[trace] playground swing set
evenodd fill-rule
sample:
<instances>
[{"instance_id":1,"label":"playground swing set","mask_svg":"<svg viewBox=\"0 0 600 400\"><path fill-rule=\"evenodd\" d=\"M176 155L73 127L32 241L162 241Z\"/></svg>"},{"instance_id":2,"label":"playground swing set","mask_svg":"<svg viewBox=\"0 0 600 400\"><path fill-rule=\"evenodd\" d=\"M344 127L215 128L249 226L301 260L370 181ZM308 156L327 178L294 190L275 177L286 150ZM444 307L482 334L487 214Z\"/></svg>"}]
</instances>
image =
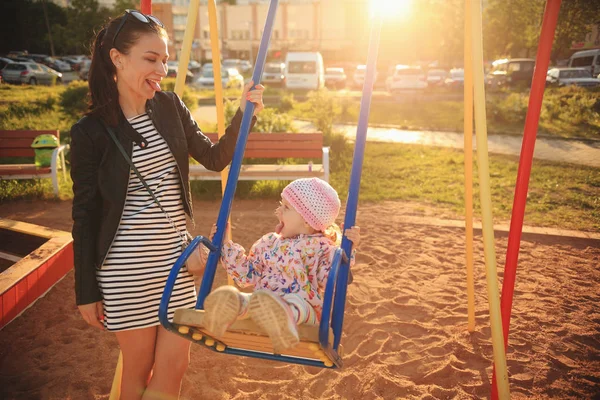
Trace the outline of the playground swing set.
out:
<instances>
[{"instance_id":1,"label":"playground swing set","mask_svg":"<svg viewBox=\"0 0 600 400\"><path fill-rule=\"evenodd\" d=\"M505 353L525 207L536 136L544 90L546 72L560 8L561 0L547 0L542 25L526 120L513 206L501 300L498 295L498 288L490 189L484 88L481 4L479 0L465 0L464 108L466 237L466 258L468 313L468 331L475 330L473 260L472 143L473 119L475 123L484 249L494 362L492 399L510 399ZM275 354L265 333L250 321L239 321L233 324L223 338L215 339L202 329L204 299L211 291L224 237L231 235L225 229L230 214L255 104L248 103L245 110L233 159L229 170L221 173L223 197L217 221L217 232L212 241L202 236L195 237L173 266L167 281L159 309L159 320L166 329L193 342L222 353L327 368L341 368L343 364L342 330L349 270L348 255L352 244L344 235L341 247L336 250L324 297L323 313L320 325L300 325L299 332L301 341L296 347L282 354ZM385 14L395 1L370 0L381 5L372 15L366 74L361 102L344 224L347 228L354 226L355 222L371 100L375 76L381 26ZM176 278L187 259L200 244L204 244L210 251L195 309L176 309L172 324L169 320L168 306ZM185 83L185 70L188 63L199 6L199 0L191 0L175 86L175 92L181 96ZM279 0L271 0L252 78L255 84L260 84ZM225 130L220 62L213 63L219 138ZM207 0L213 61L220 59L217 22L216 0ZM122 360L120 355L110 398L117 399L119 395ZM151 15L151 0L141 0L141 12Z\"/></svg>"}]
</instances>

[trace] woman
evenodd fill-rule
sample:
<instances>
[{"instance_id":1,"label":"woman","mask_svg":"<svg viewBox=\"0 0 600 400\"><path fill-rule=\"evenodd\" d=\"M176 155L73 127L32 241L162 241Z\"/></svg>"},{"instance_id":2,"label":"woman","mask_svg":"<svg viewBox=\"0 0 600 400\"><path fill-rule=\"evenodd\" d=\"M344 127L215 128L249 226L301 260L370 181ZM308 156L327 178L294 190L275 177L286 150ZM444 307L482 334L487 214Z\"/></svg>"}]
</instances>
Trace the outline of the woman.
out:
<instances>
[{"instance_id":1,"label":"woman","mask_svg":"<svg viewBox=\"0 0 600 400\"><path fill-rule=\"evenodd\" d=\"M231 162L246 101L255 103L255 115L263 109L261 84L250 92L253 82L245 87L238 110L224 136L215 145L202 133L187 109L175 93L161 92L160 82L166 76L168 55L166 30L155 17L128 10L124 15L109 22L98 34L95 40L89 76L91 103L89 113L72 127L71 161L74 196L73 205L73 225L76 297L80 312L89 325L115 333L123 355L122 399L177 398L188 362L190 342L165 330L158 322L158 306L169 271L183 249L182 236L186 231L186 214L193 220L189 178L188 153L208 169L219 171ZM169 312L171 318L176 308L194 308L196 298L193 277L182 270L175 286ZM162 206L163 212L134 172L105 127L110 126L120 144Z\"/></svg>"}]
</instances>

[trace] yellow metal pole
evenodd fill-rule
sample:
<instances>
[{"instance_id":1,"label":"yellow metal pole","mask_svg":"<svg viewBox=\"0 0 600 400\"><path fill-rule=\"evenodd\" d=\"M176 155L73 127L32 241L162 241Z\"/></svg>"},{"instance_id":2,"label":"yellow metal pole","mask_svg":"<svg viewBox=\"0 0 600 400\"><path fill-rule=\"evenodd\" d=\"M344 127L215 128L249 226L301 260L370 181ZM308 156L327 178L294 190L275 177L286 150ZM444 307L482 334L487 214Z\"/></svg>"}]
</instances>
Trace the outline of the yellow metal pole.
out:
<instances>
[{"instance_id":1,"label":"yellow metal pole","mask_svg":"<svg viewBox=\"0 0 600 400\"><path fill-rule=\"evenodd\" d=\"M217 17L217 10L215 0L208 0L208 9L211 50L213 65L213 70L215 97L216 105L218 138L221 138L225 133L224 99L223 92L221 68L221 60L219 44ZM229 166L221 172L221 186L223 195L226 187L229 170ZM231 227L231 219L229 216L228 221L228 228L224 235L227 240L232 240ZM228 285L234 285L233 279L228 275Z\"/></svg>"},{"instance_id":2,"label":"yellow metal pole","mask_svg":"<svg viewBox=\"0 0 600 400\"><path fill-rule=\"evenodd\" d=\"M499 398L503 400L510 398L500 306L500 300L497 276L496 258L494 246L494 236L489 173L485 100L484 78L483 71L483 52L481 0L472 0L471 7L471 20L473 57L472 61L474 77L475 117L479 182L482 217L484 248L486 267L487 284L493 351L497 377Z\"/></svg>"},{"instance_id":3,"label":"yellow metal pole","mask_svg":"<svg viewBox=\"0 0 600 400\"><path fill-rule=\"evenodd\" d=\"M464 154L465 176L465 200L466 222L466 260L467 282L468 324L468 331L473 332L475 328L475 306L474 283L473 258L473 168L473 150L472 143L473 121L473 91L472 44L470 39L472 35L471 24L471 0L465 0L464 51Z\"/></svg>"},{"instance_id":4,"label":"yellow metal pole","mask_svg":"<svg viewBox=\"0 0 600 400\"><path fill-rule=\"evenodd\" d=\"M196 22L199 10L199 0L190 0L187 17L186 27L182 44L181 51L178 58L178 68L174 92L180 97L182 97L185 85L185 81L189 62Z\"/></svg>"},{"instance_id":5,"label":"yellow metal pole","mask_svg":"<svg viewBox=\"0 0 600 400\"><path fill-rule=\"evenodd\" d=\"M119 352L119 355L111 390L109 400L118 400L120 399L122 372L122 352Z\"/></svg>"},{"instance_id":6,"label":"yellow metal pole","mask_svg":"<svg viewBox=\"0 0 600 400\"><path fill-rule=\"evenodd\" d=\"M213 62L214 81L215 99L216 103L217 123L218 137L221 138L225 133L224 100L223 89L221 75L220 53L218 32L216 0L208 0L208 11L212 58ZM221 173L221 179L222 193L223 195L226 187L229 168L225 168ZM226 238L231 241L231 225L229 220L229 228L226 233Z\"/></svg>"}]
</instances>

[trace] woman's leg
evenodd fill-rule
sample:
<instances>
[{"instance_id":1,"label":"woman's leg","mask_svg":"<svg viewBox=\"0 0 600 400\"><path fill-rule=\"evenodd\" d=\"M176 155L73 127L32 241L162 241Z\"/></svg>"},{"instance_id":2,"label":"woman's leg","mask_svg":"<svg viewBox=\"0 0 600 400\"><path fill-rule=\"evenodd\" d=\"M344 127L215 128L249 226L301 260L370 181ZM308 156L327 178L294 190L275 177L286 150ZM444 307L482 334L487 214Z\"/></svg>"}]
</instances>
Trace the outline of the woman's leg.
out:
<instances>
[{"instance_id":1,"label":"woman's leg","mask_svg":"<svg viewBox=\"0 0 600 400\"><path fill-rule=\"evenodd\" d=\"M143 397L144 400L157 399L178 399L182 381L190 359L190 348L191 342L175 334L168 331L163 327L159 325L154 356L155 363L152 377Z\"/></svg>"},{"instance_id":2,"label":"woman's leg","mask_svg":"<svg viewBox=\"0 0 600 400\"><path fill-rule=\"evenodd\" d=\"M137 400L142 399L154 362L155 347L157 336L157 326L147 328L137 329L120 332L116 332L117 339L123 356L123 367L121 389L121 396L120 400Z\"/></svg>"}]
</instances>

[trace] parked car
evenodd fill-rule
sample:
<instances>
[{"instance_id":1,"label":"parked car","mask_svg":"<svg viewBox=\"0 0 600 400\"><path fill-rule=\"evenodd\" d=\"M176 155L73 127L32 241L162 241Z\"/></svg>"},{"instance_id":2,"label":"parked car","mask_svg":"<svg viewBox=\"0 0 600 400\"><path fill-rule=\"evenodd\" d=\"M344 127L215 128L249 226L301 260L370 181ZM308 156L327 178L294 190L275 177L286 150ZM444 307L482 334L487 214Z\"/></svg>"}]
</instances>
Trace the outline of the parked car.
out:
<instances>
[{"instance_id":1,"label":"parked car","mask_svg":"<svg viewBox=\"0 0 600 400\"><path fill-rule=\"evenodd\" d=\"M167 75L167 77L171 77L175 78L177 75L178 70L178 66L168 66ZM186 77L185 82L188 83L192 83L194 80L194 75L188 70L186 70Z\"/></svg>"},{"instance_id":2,"label":"parked car","mask_svg":"<svg viewBox=\"0 0 600 400\"><path fill-rule=\"evenodd\" d=\"M448 72L444 70L440 69L430 69L427 73L427 78L426 78L428 86L429 87L440 87L444 85L445 81L448 76Z\"/></svg>"},{"instance_id":3,"label":"parked car","mask_svg":"<svg viewBox=\"0 0 600 400\"><path fill-rule=\"evenodd\" d=\"M226 59L222 61L222 65L226 68L232 68L237 69L240 73L245 73L249 71L253 68L252 64L247 60L235 59Z\"/></svg>"},{"instance_id":4,"label":"parked car","mask_svg":"<svg viewBox=\"0 0 600 400\"><path fill-rule=\"evenodd\" d=\"M581 67L585 68L589 71L592 76L596 76L600 71L600 49L591 50L581 51L575 53L570 57L568 65L570 67Z\"/></svg>"},{"instance_id":5,"label":"parked car","mask_svg":"<svg viewBox=\"0 0 600 400\"><path fill-rule=\"evenodd\" d=\"M42 70L48 74L53 75L56 77L54 82L49 84L63 85L63 74L47 66L42 64L38 64L42 69Z\"/></svg>"},{"instance_id":6,"label":"parked car","mask_svg":"<svg viewBox=\"0 0 600 400\"><path fill-rule=\"evenodd\" d=\"M445 79L445 86L451 89L462 89L464 85L464 69L451 69L449 75L449 77Z\"/></svg>"},{"instance_id":7,"label":"parked car","mask_svg":"<svg viewBox=\"0 0 600 400\"><path fill-rule=\"evenodd\" d=\"M188 69L195 76L200 74L202 70L202 65L198 62L194 60L190 60L188 64Z\"/></svg>"},{"instance_id":8,"label":"parked car","mask_svg":"<svg viewBox=\"0 0 600 400\"><path fill-rule=\"evenodd\" d=\"M0 57L0 70L1 70L9 63L15 62L14 61L8 58L2 57Z\"/></svg>"},{"instance_id":9,"label":"parked car","mask_svg":"<svg viewBox=\"0 0 600 400\"><path fill-rule=\"evenodd\" d=\"M89 72L91 64L91 60L84 60L81 64L80 68L78 72L80 79L87 81L89 76Z\"/></svg>"},{"instance_id":10,"label":"parked car","mask_svg":"<svg viewBox=\"0 0 600 400\"><path fill-rule=\"evenodd\" d=\"M326 87L336 89L342 89L346 87L347 77L343 68L331 67L333 68L326 68L324 73L325 85Z\"/></svg>"},{"instance_id":11,"label":"parked car","mask_svg":"<svg viewBox=\"0 0 600 400\"><path fill-rule=\"evenodd\" d=\"M566 86L595 87L600 86L600 79L593 78L589 71L585 68L553 68L548 71L546 81L547 85L556 86Z\"/></svg>"},{"instance_id":12,"label":"parked car","mask_svg":"<svg viewBox=\"0 0 600 400\"><path fill-rule=\"evenodd\" d=\"M65 56L61 58L62 61L68 63L73 71L79 71L80 68L83 62L88 59L88 57L84 55L73 55L69 56Z\"/></svg>"},{"instance_id":13,"label":"parked car","mask_svg":"<svg viewBox=\"0 0 600 400\"><path fill-rule=\"evenodd\" d=\"M237 69L242 73L245 73L250 71L253 69L253 65L247 60L240 60L240 62Z\"/></svg>"},{"instance_id":14,"label":"parked car","mask_svg":"<svg viewBox=\"0 0 600 400\"><path fill-rule=\"evenodd\" d=\"M262 83L269 84L275 86L284 86L286 81L285 70L285 63L266 63L262 78Z\"/></svg>"},{"instance_id":15,"label":"parked car","mask_svg":"<svg viewBox=\"0 0 600 400\"><path fill-rule=\"evenodd\" d=\"M10 51L7 56L7 58L26 57L27 57L28 53L28 51L24 50L22 51Z\"/></svg>"},{"instance_id":16,"label":"parked car","mask_svg":"<svg viewBox=\"0 0 600 400\"><path fill-rule=\"evenodd\" d=\"M286 87L293 89L303 89L318 90L324 86L324 68L322 55L318 52L288 52L286 56Z\"/></svg>"},{"instance_id":17,"label":"parked car","mask_svg":"<svg viewBox=\"0 0 600 400\"><path fill-rule=\"evenodd\" d=\"M50 72L45 71L42 67L43 65L32 62L14 62L6 65L2 71L2 75L4 80L9 83L28 84L34 85L38 84L48 84L50 85L55 83L57 78L55 74Z\"/></svg>"},{"instance_id":18,"label":"parked car","mask_svg":"<svg viewBox=\"0 0 600 400\"><path fill-rule=\"evenodd\" d=\"M45 54L29 54L25 57L37 63L41 64L45 64L44 61L45 59L49 57L49 55Z\"/></svg>"},{"instance_id":19,"label":"parked car","mask_svg":"<svg viewBox=\"0 0 600 400\"><path fill-rule=\"evenodd\" d=\"M422 90L428 88L427 78L425 74L419 66L396 65L393 75L386 80L386 90L391 93L402 90Z\"/></svg>"},{"instance_id":20,"label":"parked car","mask_svg":"<svg viewBox=\"0 0 600 400\"><path fill-rule=\"evenodd\" d=\"M68 72L72 70L72 66L67 62L51 57L46 57L43 61L42 63L47 66L57 71L62 72Z\"/></svg>"},{"instance_id":21,"label":"parked car","mask_svg":"<svg viewBox=\"0 0 600 400\"><path fill-rule=\"evenodd\" d=\"M366 65L358 65L355 70L353 76L352 83L352 87L355 89L363 89L366 73ZM377 82L379 75L378 71L376 71L375 74L375 82Z\"/></svg>"},{"instance_id":22,"label":"parked car","mask_svg":"<svg viewBox=\"0 0 600 400\"><path fill-rule=\"evenodd\" d=\"M237 69L231 68L223 68L221 72L222 86L225 88L233 88L242 89L244 85L244 79ZM201 88L214 88L214 74L212 68L208 69L203 69L202 76L195 81L195 85Z\"/></svg>"},{"instance_id":23,"label":"parked car","mask_svg":"<svg viewBox=\"0 0 600 400\"><path fill-rule=\"evenodd\" d=\"M491 71L487 74L485 82L489 87L495 89L501 87L523 85L530 86L533 74L535 63L535 59L518 58L516 59L505 59L497 60L493 62Z\"/></svg>"}]
</instances>

